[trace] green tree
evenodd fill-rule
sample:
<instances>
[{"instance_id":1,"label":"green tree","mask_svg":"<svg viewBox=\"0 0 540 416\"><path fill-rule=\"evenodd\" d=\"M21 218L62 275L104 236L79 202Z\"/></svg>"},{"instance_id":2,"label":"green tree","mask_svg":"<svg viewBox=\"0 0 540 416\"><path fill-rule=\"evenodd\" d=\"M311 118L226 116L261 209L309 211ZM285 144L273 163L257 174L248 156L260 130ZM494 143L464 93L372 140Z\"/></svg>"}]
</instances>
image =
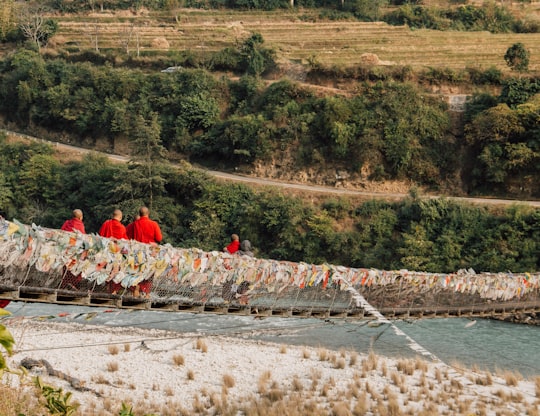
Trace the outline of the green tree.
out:
<instances>
[{"instance_id":1,"label":"green tree","mask_svg":"<svg viewBox=\"0 0 540 416\"><path fill-rule=\"evenodd\" d=\"M521 133L523 129L516 113L509 108L506 104L500 104L495 107L489 108L478 115L471 124L466 127L465 138L469 144L474 144L490 142L507 142L512 135Z\"/></svg>"},{"instance_id":2,"label":"green tree","mask_svg":"<svg viewBox=\"0 0 540 416\"><path fill-rule=\"evenodd\" d=\"M346 8L350 7L357 18L361 20L368 21L379 21L381 9L385 7L389 2L388 0L354 0L351 7L346 3Z\"/></svg>"},{"instance_id":3,"label":"green tree","mask_svg":"<svg viewBox=\"0 0 540 416\"><path fill-rule=\"evenodd\" d=\"M275 259L287 259L295 261L300 261L305 248L303 234L306 228L304 220L306 210L300 199L284 195L281 191L269 189L265 191L257 193L255 201L246 206L240 235L248 235L254 246L259 248L265 255Z\"/></svg>"},{"instance_id":4,"label":"green tree","mask_svg":"<svg viewBox=\"0 0 540 416\"><path fill-rule=\"evenodd\" d=\"M353 264L359 267L375 267L383 269L390 267L398 267L395 257L394 248L396 244L394 236L398 222L398 216L395 209L385 202L379 201L371 201L363 203L358 209L355 216L356 226L360 234L359 248L359 252Z\"/></svg>"},{"instance_id":5,"label":"green tree","mask_svg":"<svg viewBox=\"0 0 540 416\"><path fill-rule=\"evenodd\" d=\"M504 103L513 108L518 105L526 102L539 92L540 92L540 82L533 79L525 78L509 78L503 82L503 86L498 101Z\"/></svg>"},{"instance_id":6,"label":"green tree","mask_svg":"<svg viewBox=\"0 0 540 416\"><path fill-rule=\"evenodd\" d=\"M433 270L431 257L432 259L434 243L430 240L424 227L419 224L412 223L410 226L410 230L402 234L403 240L403 245L396 251L401 255L400 260L403 266L404 267L410 270L421 271Z\"/></svg>"},{"instance_id":7,"label":"green tree","mask_svg":"<svg viewBox=\"0 0 540 416\"><path fill-rule=\"evenodd\" d=\"M42 91L51 86L51 80L46 67L45 62L41 56L36 52L25 49L20 49L15 53L4 61L3 70L4 74L0 78L0 110L10 119L19 122L23 125L27 125L30 121L30 116L36 109L36 103Z\"/></svg>"},{"instance_id":8,"label":"green tree","mask_svg":"<svg viewBox=\"0 0 540 416\"><path fill-rule=\"evenodd\" d=\"M131 154L132 156L130 162L131 182L137 184L143 192L139 195L148 201L147 204L151 211L153 207L154 196L158 194L163 194L166 179L163 175L163 163L166 161L167 151L163 146L160 139L161 129L157 113L151 112L148 118L140 114L135 116L133 122L130 140Z\"/></svg>"},{"instance_id":9,"label":"green tree","mask_svg":"<svg viewBox=\"0 0 540 416\"><path fill-rule=\"evenodd\" d=\"M271 127L261 115L247 115L245 116L233 116L224 121L216 123L207 133L194 139L189 149L192 155L198 159L205 156L211 156L227 163L252 163L256 160L266 159L269 156L272 145L271 141L272 133Z\"/></svg>"},{"instance_id":10,"label":"green tree","mask_svg":"<svg viewBox=\"0 0 540 416\"><path fill-rule=\"evenodd\" d=\"M504 58L508 66L514 71L523 72L528 70L530 56L530 52L526 49L523 43L519 42L509 47L505 53Z\"/></svg>"},{"instance_id":11,"label":"green tree","mask_svg":"<svg viewBox=\"0 0 540 416\"><path fill-rule=\"evenodd\" d=\"M240 52L244 60L244 66L246 73L250 75L259 76L268 69L272 68L275 64L274 52L270 49L263 47L264 39L260 33L254 33L244 41L240 48Z\"/></svg>"}]
</instances>

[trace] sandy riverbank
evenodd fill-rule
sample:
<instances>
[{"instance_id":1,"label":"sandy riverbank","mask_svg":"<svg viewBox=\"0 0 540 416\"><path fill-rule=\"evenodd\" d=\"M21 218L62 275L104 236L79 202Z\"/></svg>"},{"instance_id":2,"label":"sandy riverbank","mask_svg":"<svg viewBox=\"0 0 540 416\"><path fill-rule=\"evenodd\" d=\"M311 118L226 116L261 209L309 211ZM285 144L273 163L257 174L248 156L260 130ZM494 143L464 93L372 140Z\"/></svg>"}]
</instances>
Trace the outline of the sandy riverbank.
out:
<instances>
[{"instance_id":1,"label":"sandy riverbank","mask_svg":"<svg viewBox=\"0 0 540 416\"><path fill-rule=\"evenodd\" d=\"M16 318L4 322L15 338L16 344L14 354L7 360L10 368L17 368L23 359L44 360L67 377L50 376L42 366L32 368L30 375L40 375L46 383L73 393L72 401L81 403L77 415L117 415L123 402L132 406L135 414L181 415L186 414L326 414L345 415L368 414L434 414L538 415L540 406L540 378L525 380L513 373L495 375L481 371L465 370L439 362L426 361L419 359L393 359L353 352L281 345L220 336L200 338L195 334L133 328L116 328L68 323L59 323ZM4 382L18 383L18 376L4 376ZM75 389L67 380L79 382L84 389Z\"/></svg>"}]
</instances>

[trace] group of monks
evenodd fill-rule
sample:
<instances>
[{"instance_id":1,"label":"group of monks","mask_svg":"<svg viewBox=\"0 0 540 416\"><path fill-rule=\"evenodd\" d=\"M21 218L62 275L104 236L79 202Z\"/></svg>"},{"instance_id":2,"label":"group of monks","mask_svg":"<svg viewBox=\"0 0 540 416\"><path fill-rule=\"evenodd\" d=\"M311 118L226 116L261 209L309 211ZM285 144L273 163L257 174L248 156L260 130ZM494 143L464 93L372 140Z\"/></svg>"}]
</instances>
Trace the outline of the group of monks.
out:
<instances>
[{"instance_id":1,"label":"group of monks","mask_svg":"<svg viewBox=\"0 0 540 416\"><path fill-rule=\"evenodd\" d=\"M105 221L100 228L99 235L106 238L123 239L132 239L144 243L157 245L162 239L162 235L161 230L157 222L149 219L149 209L144 206L139 209L138 214L133 222L126 227L121 223L123 216L121 209L115 209L113 213L112 218ZM78 231L84 234L85 230L83 219L83 212L79 209L75 209L71 218L65 221L60 230L69 231ZM145 297L149 297L152 283L149 279L148 281L144 281L132 288L134 297L139 297L142 293ZM111 282L110 289L112 294L117 294L122 287L119 283Z\"/></svg>"}]
</instances>

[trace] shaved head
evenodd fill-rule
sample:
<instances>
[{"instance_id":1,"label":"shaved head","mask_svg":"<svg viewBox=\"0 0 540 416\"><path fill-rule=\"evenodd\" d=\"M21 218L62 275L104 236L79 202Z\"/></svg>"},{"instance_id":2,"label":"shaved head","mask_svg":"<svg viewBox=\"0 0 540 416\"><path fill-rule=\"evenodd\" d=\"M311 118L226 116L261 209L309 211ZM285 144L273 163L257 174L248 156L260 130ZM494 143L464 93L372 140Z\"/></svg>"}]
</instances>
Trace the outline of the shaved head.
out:
<instances>
[{"instance_id":1,"label":"shaved head","mask_svg":"<svg viewBox=\"0 0 540 416\"><path fill-rule=\"evenodd\" d=\"M78 209L74 209L72 213L73 217L73 218L77 218L82 220L83 216L83 214L82 210Z\"/></svg>"},{"instance_id":2,"label":"shaved head","mask_svg":"<svg viewBox=\"0 0 540 416\"><path fill-rule=\"evenodd\" d=\"M120 221L122 219L123 215L122 211L119 209L115 209L113 212L113 218L118 220Z\"/></svg>"},{"instance_id":3,"label":"shaved head","mask_svg":"<svg viewBox=\"0 0 540 416\"><path fill-rule=\"evenodd\" d=\"M144 206L139 209L139 214L141 217L145 217L149 216L149 209L146 207Z\"/></svg>"}]
</instances>

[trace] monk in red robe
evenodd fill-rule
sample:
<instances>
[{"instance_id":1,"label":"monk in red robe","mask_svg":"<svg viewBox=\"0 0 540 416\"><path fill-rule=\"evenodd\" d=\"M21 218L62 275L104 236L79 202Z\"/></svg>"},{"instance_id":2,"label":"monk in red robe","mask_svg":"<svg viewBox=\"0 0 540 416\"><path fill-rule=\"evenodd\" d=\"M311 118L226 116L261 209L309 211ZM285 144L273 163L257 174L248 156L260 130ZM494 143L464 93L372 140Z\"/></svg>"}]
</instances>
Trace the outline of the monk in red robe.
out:
<instances>
[{"instance_id":1,"label":"monk in red robe","mask_svg":"<svg viewBox=\"0 0 540 416\"><path fill-rule=\"evenodd\" d=\"M122 211L118 209L115 209L112 218L104 222L101 227L99 231L99 235L103 237L119 239L128 239L125 226L121 222L123 215Z\"/></svg>"},{"instance_id":2,"label":"monk in red robe","mask_svg":"<svg viewBox=\"0 0 540 416\"><path fill-rule=\"evenodd\" d=\"M231 235L231 240L230 244L225 247L224 246L224 251L228 252L232 254L236 253L240 248L240 242L239 237L236 233Z\"/></svg>"},{"instance_id":3,"label":"monk in red robe","mask_svg":"<svg viewBox=\"0 0 540 416\"><path fill-rule=\"evenodd\" d=\"M119 209L115 209L113 212L112 218L104 222L100 228L99 235L103 237L118 239L128 239L125 226L121 222L123 215L122 211ZM111 281L109 287L112 294L117 294L122 287L120 283L116 283Z\"/></svg>"},{"instance_id":4,"label":"monk in red robe","mask_svg":"<svg viewBox=\"0 0 540 416\"><path fill-rule=\"evenodd\" d=\"M72 218L65 221L60 230L71 232L78 231L85 235L85 229L83 221L83 215L82 210L78 209L74 209L72 212ZM61 289L79 290L79 286L82 279L82 275L75 275L69 270L64 265L63 270L63 275L61 285Z\"/></svg>"},{"instance_id":5,"label":"monk in red robe","mask_svg":"<svg viewBox=\"0 0 540 416\"><path fill-rule=\"evenodd\" d=\"M128 238L144 243L155 245L162 241L162 234L159 226L157 222L150 219L149 216L149 210L146 206L139 209L139 218L129 225L127 229ZM134 296L139 296L142 291L146 297L149 297L152 285L152 280L145 280L135 287L134 292Z\"/></svg>"},{"instance_id":6,"label":"monk in red robe","mask_svg":"<svg viewBox=\"0 0 540 416\"><path fill-rule=\"evenodd\" d=\"M78 209L74 209L72 213L72 218L65 221L60 230L73 232L74 231L78 231L85 234L85 229L83 221L83 215L82 210Z\"/></svg>"}]
</instances>

